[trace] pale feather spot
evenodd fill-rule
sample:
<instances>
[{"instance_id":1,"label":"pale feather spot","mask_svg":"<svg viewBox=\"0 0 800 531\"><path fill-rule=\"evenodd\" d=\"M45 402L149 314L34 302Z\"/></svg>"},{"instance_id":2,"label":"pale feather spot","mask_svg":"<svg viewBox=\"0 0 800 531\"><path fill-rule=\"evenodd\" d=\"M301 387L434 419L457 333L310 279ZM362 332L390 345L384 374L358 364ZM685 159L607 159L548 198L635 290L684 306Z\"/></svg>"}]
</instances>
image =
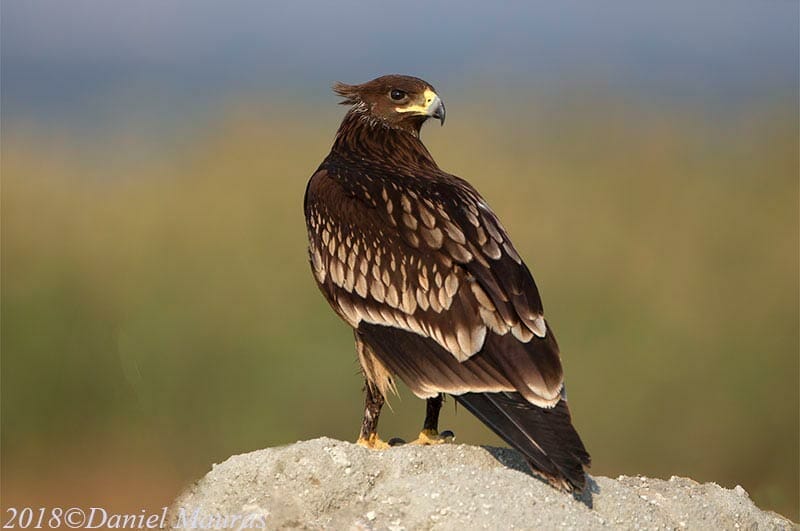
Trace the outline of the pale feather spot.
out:
<instances>
[{"instance_id":1,"label":"pale feather spot","mask_svg":"<svg viewBox=\"0 0 800 531\"><path fill-rule=\"evenodd\" d=\"M488 238L485 232L482 227L477 227L476 229L477 243L481 246L485 244Z\"/></svg>"},{"instance_id":2,"label":"pale feather spot","mask_svg":"<svg viewBox=\"0 0 800 531\"><path fill-rule=\"evenodd\" d=\"M452 302L452 297L448 296L448 295L445 289L438 289L440 290L435 290L437 294L439 303L443 309L449 309Z\"/></svg>"},{"instance_id":3,"label":"pale feather spot","mask_svg":"<svg viewBox=\"0 0 800 531\"><path fill-rule=\"evenodd\" d=\"M367 281L365 275L359 275L356 281L355 286L356 291L361 297L366 298L368 291Z\"/></svg>"},{"instance_id":4,"label":"pale feather spot","mask_svg":"<svg viewBox=\"0 0 800 531\"><path fill-rule=\"evenodd\" d=\"M416 311L417 307L417 303L416 299L412 293L408 290L403 290L401 294L401 298L402 310L407 314L412 314Z\"/></svg>"},{"instance_id":5,"label":"pale feather spot","mask_svg":"<svg viewBox=\"0 0 800 531\"><path fill-rule=\"evenodd\" d=\"M491 258L495 260L499 259L502 255L501 251L496 242L490 239L482 248L485 254Z\"/></svg>"},{"instance_id":6,"label":"pale feather spot","mask_svg":"<svg viewBox=\"0 0 800 531\"><path fill-rule=\"evenodd\" d=\"M314 273L317 280L320 284L324 283L326 278L326 271L323 269L314 269Z\"/></svg>"},{"instance_id":7,"label":"pale feather spot","mask_svg":"<svg viewBox=\"0 0 800 531\"><path fill-rule=\"evenodd\" d=\"M315 247L313 247L313 251L311 253L311 259L312 265L315 270L320 270L324 268L324 264L322 256L318 249Z\"/></svg>"},{"instance_id":8,"label":"pale feather spot","mask_svg":"<svg viewBox=\"0 0 800 531\"><path fill-rule=\"evenodd\" d=\"M451 241L445 241L445 247L454 260L464 263L468 262L472 260L473 256L466 248L458 244Z\"/></svg>"},{"instance_id":9,"label":"pale feather spot","mask_svg":"<svg viewBox=\"0 0 800 531\"><path fill-rule=\"evenodd\" d=\"M416 333L421 335L425 334L418 320L412 315L406 315L406 321L409 328Z\"/></svg>"},{"instance_id":10,"label":"pale feather spot","mask_svg":"<svg viewBox=\"0 0 800 531\"><path fill-rule=\"evenodd\" d=\"M417 218L408 213L403 213L402 218L403 222L406 226L412 230L416 230L418 226Z\"/></svg>"},{"instance_id":11,"label":"pale feather spot","mask_svg":"<svg viewBox=\"0 0 800 531\"><path fill-rule=\"evenodd\" d=\"M437 287L441 288L443 283L443 278L440 272L435 272L434 276L434 282ZM436 269L436 264L433 265L433 270L435 271Z\"/></svg>"},{"instance_id":12,"label":"pale feather spot","mask_svg":"<svg viewBox=\"0 0 800 531\"><path fill-rule=\"evenodd\" d=\"M334 259L331 262L331 276L332 280L336 285L341 286L344 280L344 268L342 264L338 260Z\"/></svg>"},{"instance_id":13,"label":"pale feather spot","mask_svg":"<svg viewBox=\"0 0 800 531\"><path fill-rule=\"evenodd\" d=\"M471 340L471 336L467 327L463 326L457 326L455 332L456 330L456 337L460 352L468 355L472 354L471 348L472 348ZM462 357L458 355L459 359Z\"/></svg>"},{"instance_id":14,"label":"pale feather spot","mask_svg":"<svg viewBox=\"0 0 800 531\"><path fill-rule=\"evenodd\" d=\"M472 329L471 341L473 346L472 349L472 354L479 352L482 348L484 344L487 332L487 328L484 326L477 326Z\"/></svg>"},{"instance_id":15,"label":"pale feather spot","mask_svg":"<svg viewBox=\"0 0 800 531\"><path fill-rule=\"evenodd\" d=\"M417 248L419 247L419 239L416 233L412 232L406 231L406 237L408 242L412 247Z\"/></svg>"},{"instance_id":16,"label":"pale feather spot","mask_svg":"<svg viewBox=\"0 0 800 531\"><path fill-rule=\"evenodd\" d=\"M345 318L351 326L357 327L361 319L360 313L351 303L346 297L340 297L338 300L338 305L345 317Z\"/></svg>"},{"instance_id":17,"label":"pale feather spot","mask_svg":"<svg viewBox=\"0 0 800 531\"><path fill-rule=\"evenodd\" d=\"M434 215L426 208L418 204L419 215L424 225L429 228L433 228L436 223L436 219Z\"/></svg>"},{"instance_id":18,"label":"pale feather spot","mask_svg":"<svg viewBox=\"0 0 800 531\"><path fill-rule=\"evenodd\" d=\"M368 317L368 321L375 324L381 324L383 319L378 308L374 308L368 305L364 305L364 309Z\"/></svg>"},{"instance_id":19,"label":"pale feather spot","mask_svg":"<svg viewBox=\"0 0 800 531\"><path fill-rule=\"evenodd\" d=\"M396 312L392 312L392 317L397 327L407 329L409 328L405 314Z\"/></svg>"},{"instance_id":20,"label":"pale feather spot","mask_svg":"<svg viewBox=\"0 0 800 531\"><path fill-rule=\"evenodd\" d=\"M507 333L510 328L508 324L504 322L497 312L480 307L479 309L479 313L484 324L497 334L503 335Z\"/></svg>"},{"instance_id":21,"label":"pale feather spot","mask_svg":"<svg viewBox=\"0 0 800 531\"><path fill-rule=\"evenodd\" d=\"M516 263L521 264L522 262L521 258L513 247L509 242L503 243L503 247L506 252Z\"/></svg>"},{"instance_id":22,"label":"pale feather spot","mask_svg":"<svg viewBox=\"0 0 800 531\"><path fill-rule=\"evenodd\" d=\"M533 337L533 333L530 332L527 327L522 326L519 322L512 326L511 331L515 338L524 343L528 343Z\"/></svg>"},{"instance_id":23,"label":"pale feather spot","mask_svg":"<svg viewBox=\"0 0 800 531\"><path fill-rule=\"evenodd\" d=\"M456 242L462 245L466 243L466 239L464 233L456 225L451 222L447 221L442 225L445 231L450 238Z\"/></svg>"},{"instance_id":24,"label":"pale feather spot","mask_svg":"<svg viewBox=\"0 0 800 531\"><path fill-rule=\"evenodd\" d=\"M423 267L418 270L418 277L419 283L424 290L428 290L430 286L429 285L428 274L426 268Z\"/></svg>"},{"instance_id":25,"label":"pale feather spot","mask_svg":"<svg viewBox=\"0 0 800 531\"><path fill-rule=\"evenodd\" d=\"M538 317L534 319L532 323L529 325L532 330L534 334L541 338L545 337L547 330L546 324L544 319L542 316L538 316Z\"/></svg>"},{"instance_id":26,"label":"pale feather spot","mask_svg":"<svg viewBox=\"0 0 800 531\"><path fill-rule=\"evenodd\" d=\"M459 286L459 281L457 276L455 272L451 272L446 278L445 281L445 289L449 297L453 297L457 291Z\"/></svg>"},{"instance_id":27,"label":"pale feather spot","mask_svg":"<svg viewBox=\"0 0 800 531\"><path fill-rule=\"evenodd\" d=\"M483 219L484 222L483 225L489 233L492 238L498 242L502 242L503 238L498 229L492 221L488 219L484 216Z\"/></svg>"},{"instance_id":28,"label":"pale feather spot","mask_svg":"<svg viewBox=\"0 0 800 531\"><path fill-rule=\"evenodd\" d=\"M389 285L386 291L386 295L385 299L387 303L391 306L395 308L399 308L399 299L397 290L394 285Z\"/></svg>"},{"instance_id":29,"label":"pale feather spot","mask_svg":"<svg viewBox=\"0 0 800 531\"><path fill-rule=\"evenodd\" d=\"M423 311L427 311L430 307L430 304L426 295L421 289L417 288L416 291L416 300L419 306Z\"/></svg>"},{"instance_id":30,"label":"pale feather spot","mask_svg":"<svg viewBox=\"0 0 800 531\"><path fill-rule=\"evenodd\" d=\"M403 210L407 213L411 213L412 209L410 201L408 197L404 194L402 195L401 196L401 205Z\"/></svg>"},{"instance_id":31,"label":"pale feather spot","mask_svg":"<svg viewBox=\"0 0 800 531\"><path fill-rule=\"evenodd\" d=\"M443 338L448 350L459 359L463 358L463 355L461 355L461 350L456 336L448 334L445 334Z\"/></svg>"},{"instance_id":32,"label":"pale feather spot","mask_svg":"<svg viewBox=\"0 0 800 531\"><path fill-rule=\"evenodd\" d=\"M379 308L379 310L381 315L384 321L388 324L396 324L397 320L393 312L387 307L383 306Z\"/></svg>"},{"instance_id":33,"label":"pale feather spot","mask_svg":"<svg viewBox=\"0 0 800 531\"><path fill-rule=\"evenodd\" d=\"M483 267L487 268L487 269L491 267L489 263L482 253L478 251L479 250L473 247L472 246L471 251L475 260L479 262Z\"/></svg>"},{"instance_id":34,"label":"pale feather spot","mask_svg":"<svg viewBox=\"0 0 800 531\"><path fill-rule=\"evenodd\" d=\"M471 283L470 286L473 293L477 301L481 306L489 311L494 312L496 311L496 307L482 287L476 283Z\"/></svg>"},{"instance_id":35,"label":"pale feather spot","mask_svg":"<svg viewBox=\"0 0 800 531\"><path fill-rule=\"evenodd\" d=\"M353 268L347 268L345 275L344 283L343 287L349 292L353 291L355 280L355 273Z\"/></svg>"},{"instance_id":36,"label":"pale feather spot","mask_svg":"<svg viewBox=\"0 0 800 531\"><path fill-rule=\"evenodd\" d=\"M443 242L444 236L441 230L437 228L429 229L422 228L420 231L424 240L430 247L434 249L438 249L442 246Z\"/></svg>"},{"instance_id":37,"label":"pale feather spot","mask_svg":"<svg viewBox=\"0 0 800 531\"><path fill-rule=\"evenodd\" d=\"M443 308L439 301L438 294L435 292L429 292L429 296L428 298L431 309L437 313L441 312Z\"/></svg>"},{"instance_id":38,"label":"pale feather spot","mask_svg":"<svg viewBox=\"0 0 800 531\"><path fill-rule=\"evenodd\" d=\"M462 353L466 355L464 358L468 357L476 353L480 348L481 344L474 341L478 337L473 335L472 331L466 326L457 326L456 331L456 336L458 344ZM485 331L485 327L478 327L482 329Z\"/></svg>"},{"instance_id":39,"label":"pale feather spot","mask_svg":"<svg viewBox=\"0 0 800 531\"><path fill-rule=\"evenodd\" d=\"M377 279L370 283L370 294L375 300L379 302L383 302L385 298L385 286Z\"/></svg>"}]
</instances>

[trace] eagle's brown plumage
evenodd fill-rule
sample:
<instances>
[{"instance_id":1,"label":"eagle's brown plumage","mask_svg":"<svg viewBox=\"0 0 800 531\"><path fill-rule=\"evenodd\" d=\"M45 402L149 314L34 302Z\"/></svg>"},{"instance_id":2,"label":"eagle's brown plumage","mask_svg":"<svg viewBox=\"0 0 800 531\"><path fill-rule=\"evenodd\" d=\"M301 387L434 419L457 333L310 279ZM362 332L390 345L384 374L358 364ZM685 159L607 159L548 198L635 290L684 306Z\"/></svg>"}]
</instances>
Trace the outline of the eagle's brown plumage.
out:
<instances>
[{"instance_id":1,"label":"eagle's brown plumage","mask_svg":"<svg viewBox=\"0 0 800 531\"><path fill-rule=\"evenodd\" d=\"M418 136L422 125L430 116L444 120L444 106L432 87L420 79L404 76L385 76L361 85L337 84L334 89L350 107L338 131L331 151L308 183L305 200L310 259L315 277L330 306L355 330L358 356L366 379L367 406L360 441L377 441L376 424L385 395L397 376L418 396L430 400L425 428L435 433L442 393L449 393L527 458L533 468L556 485L568 490L584 488L589 456L570 422L557 343L543 316L543 308L534 280L494 213L470 183L440 170Z\"/></svg>"}]
</instances>

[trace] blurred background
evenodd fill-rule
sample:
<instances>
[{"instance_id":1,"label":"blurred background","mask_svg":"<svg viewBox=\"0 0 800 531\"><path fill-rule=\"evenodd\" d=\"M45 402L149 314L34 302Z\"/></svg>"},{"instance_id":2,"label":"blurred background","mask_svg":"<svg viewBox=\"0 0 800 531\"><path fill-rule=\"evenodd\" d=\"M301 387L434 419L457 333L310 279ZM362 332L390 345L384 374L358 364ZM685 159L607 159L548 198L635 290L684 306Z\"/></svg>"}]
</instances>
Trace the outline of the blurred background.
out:
<instances>
[{"instance_id":1,"label":"blurred background","mask_svg":"<svg viewBox=\"0 0 800 531\"><path fill-rule=\"evenodd\" d=\"M128 511L165 506L181 489L230 455L321 436L355 440L362 410L361 384L350 332L327 307L308 271L302 201L306 181L326 154L343 112L329 88L332 81L362 82L384 73L416 74L435 85L449 108L446 128L426 126L423 137L442 168L471 180L496 210L534 273L562 347L574 420L593 457L595 475L683 476L745 488L759 505L798 520L799 423L798 264L798 2L789 0L644 2L408 3L213 1L2 0L2 506L87 504ZM383 436L412 438L421 426L425 404L403 390L380 421ZM465 443L500 444L488 430L450 400L440 423Z\"/></svg>"}]
</instances>

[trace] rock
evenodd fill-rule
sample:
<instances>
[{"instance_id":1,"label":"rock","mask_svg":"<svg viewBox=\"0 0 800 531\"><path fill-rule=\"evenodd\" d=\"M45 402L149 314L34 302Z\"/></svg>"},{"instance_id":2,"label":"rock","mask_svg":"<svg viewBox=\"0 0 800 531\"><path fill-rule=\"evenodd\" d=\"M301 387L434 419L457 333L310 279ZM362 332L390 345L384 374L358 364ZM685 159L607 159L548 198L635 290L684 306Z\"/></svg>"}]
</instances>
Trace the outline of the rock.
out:
<instances>
[{"instance_id":1,"label":"rock","mask_svg":"<svg viewBox=\"0 0 800 531\"><path fill-rule=\"evenodd\" d=\"M579 529L612 528L793 529L795 524L775 513L758 509L741 486L729 490L712 483L700 484L690 479L675 477L665 480L642 477L590 478L590 488L580 498L559 492L530 474L519 454L509 449L450 444L429 447L405 446L375 452L348 442L322 438L231 457L217 466L177 498L168 514L174 528L305 528L414 530L419 529L469 529L558 528Z\"/></svg>"}]
</instances>

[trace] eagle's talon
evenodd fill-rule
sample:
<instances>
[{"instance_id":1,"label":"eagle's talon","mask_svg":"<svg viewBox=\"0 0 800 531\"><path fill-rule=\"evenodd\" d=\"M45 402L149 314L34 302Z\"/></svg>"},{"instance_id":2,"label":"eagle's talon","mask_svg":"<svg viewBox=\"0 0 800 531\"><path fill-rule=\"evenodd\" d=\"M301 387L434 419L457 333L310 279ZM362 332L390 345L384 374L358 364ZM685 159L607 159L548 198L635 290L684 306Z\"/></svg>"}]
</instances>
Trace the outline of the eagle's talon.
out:
<instances>
[{"instance_id":1,"label":"eagle's talon","mask_svg":"<svg viewBox=\"0 0 800 531\"><path fill-rule=\"evenodd\" d=\"M408 444L415 445L432 445L450 443L455 439L454 433L452 431L448 430L439 433L435 430L431 429L423 429L416 440Z\"/></svg>"},{"instance_id":2,"label":"eagle's talon","mask_svg":"<svg viewBox=\"0 0 800 531\"><path fill-rule=\"evenodd\" d=\"M403 439L398 437L394 437L388 441L389 446L393 447L397 446L401 446L407 444L407 442Z\"/></svg>"},{"instance_id":3,"label":"eagle's talon","mask_svg":"<svg viewBox=\"0 0 800 531\"><path fill-rule=\"evenodd\" d=\"M380 438L377 433L373 433L367 438L360 437L355 443L359 445L365 447L369 449L378 450L384 450L390 448L390 444L388 444L382 440Z\"/></svg>"}]
</instances>

